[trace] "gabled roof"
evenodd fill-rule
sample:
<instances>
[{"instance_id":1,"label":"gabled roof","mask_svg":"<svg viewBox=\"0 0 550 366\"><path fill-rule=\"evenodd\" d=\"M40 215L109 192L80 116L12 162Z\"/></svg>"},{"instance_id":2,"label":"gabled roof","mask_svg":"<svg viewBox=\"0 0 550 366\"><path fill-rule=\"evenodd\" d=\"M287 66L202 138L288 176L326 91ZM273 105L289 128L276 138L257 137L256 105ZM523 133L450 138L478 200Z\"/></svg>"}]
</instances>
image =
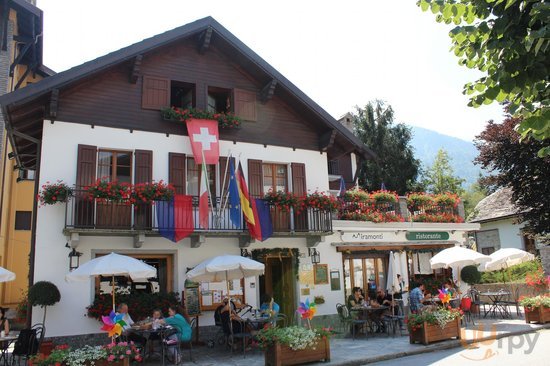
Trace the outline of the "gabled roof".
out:
<instances>
[{"instance_id":1,"label":"gabled roof","mask_svg":"<svg viewBox=\"0 0 550 366\"><path fill-rule=\"evenodd\" d=\"M512 200L512 190L509 188L501 188L479 202L474 209L475 216L468 222L481 222L492 221L517 216L519 213Z\"/></svg>"},{"instance_id":2,"label":"gabled roof","mask_svg":"<svg viewBox=\"0 0 550 366\"><path fill-rule=\"evenodd\" d=\"M48 94L53 90L65 87L118 64L128 61L141 54L147 53L181 39L192 36L210 28L220 37L269 77L277 81L277 88L281 87L285 89L307 108L314 113L331 129L335 130L349 142L357 152L366 158L376 157L374 153L355 136L338 122L329 114L281 74L219 23L211 17L207 17L144 40L49 77L41 81L0 97L0 101L5 115L9 115L9 111L11 107L25 104Z\"/></svg>"}]
</instances>

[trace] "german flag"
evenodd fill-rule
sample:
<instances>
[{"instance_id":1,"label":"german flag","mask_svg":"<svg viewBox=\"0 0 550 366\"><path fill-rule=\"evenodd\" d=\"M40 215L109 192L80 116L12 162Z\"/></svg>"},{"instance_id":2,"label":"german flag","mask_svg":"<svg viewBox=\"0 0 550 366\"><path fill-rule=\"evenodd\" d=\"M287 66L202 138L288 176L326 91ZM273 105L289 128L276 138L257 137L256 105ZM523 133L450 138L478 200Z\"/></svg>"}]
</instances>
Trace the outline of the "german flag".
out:
<instances>
[{"instance_id":1,"label":"german flag","mask_svg":"<svg viewBox=\"0 0 550 366\"><path fill-rule=\"evenodd\" d=\"M251 199L249 193L243 171L241 163L239 163L237 174L237 180L242 211L249 230L250 236L255 239L261 240L261 234L258 236L256 229L256 219L258 216L256 210L255 200Z\"/></svg>"}]
</instances>

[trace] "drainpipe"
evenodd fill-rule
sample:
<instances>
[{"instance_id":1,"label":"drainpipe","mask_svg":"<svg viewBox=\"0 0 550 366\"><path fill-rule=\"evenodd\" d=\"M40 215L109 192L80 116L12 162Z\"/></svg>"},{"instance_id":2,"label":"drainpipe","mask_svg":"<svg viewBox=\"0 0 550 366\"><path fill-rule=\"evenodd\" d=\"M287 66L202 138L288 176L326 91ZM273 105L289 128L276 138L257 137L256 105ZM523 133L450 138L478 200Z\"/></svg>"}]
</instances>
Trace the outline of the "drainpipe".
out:
<instances>
[{"instance_id":1,"label":"drainpipe","mask_svg":"<svg viewBox=\"0 0 550 366\"><path fill-rule=\"evenodd\" d=\"M37 160L35 173L34 188L34 195L32 216L31 231L31 239L29 257L29 268L28 283L29 289L34 283L34 272L35 258L37 217L38 203L37 197L39 190L40 173L41 159L41 143L40 140L37 144ZM27 328L30 328L32 323L32 307L27 305L27 320L26 324Z\"/></svg>"}]
</instances>

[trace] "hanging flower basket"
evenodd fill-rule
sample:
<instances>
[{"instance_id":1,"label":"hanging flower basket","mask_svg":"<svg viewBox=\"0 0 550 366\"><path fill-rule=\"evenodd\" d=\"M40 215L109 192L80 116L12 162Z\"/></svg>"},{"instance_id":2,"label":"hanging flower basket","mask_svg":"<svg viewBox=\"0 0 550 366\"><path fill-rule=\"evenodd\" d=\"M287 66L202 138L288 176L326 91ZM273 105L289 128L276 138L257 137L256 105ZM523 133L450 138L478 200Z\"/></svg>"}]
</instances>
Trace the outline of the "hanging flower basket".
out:
<instances>
[{"instance_id":1,"label":"hanging flower basket","mask_svg":"<svg viewBox=\"0 0 550 366\"><path fill-rule=\"evenodd\" d=\"M185 122L191 119L200 119L213 120L217 121L220 128L231 129L239 128L241 124L240 118L231 113L214 113L195 108L188 108L184 109L174 107L170 108L165 108L161 110L162 117L166 120Z\"/></svg>"},{"instance_id":2,"label":"hanging flower basket","mask_svg":"<svg viewBox=\"0 0 550 366\"><path fill-rule=\"evenodd\" d=\"M61 203L66 202L73 196L73 190L65 183L61 180L56 181L58 182L52 184L48 182L42 186L37 198L40 203L40 206L51 205L61 202Z\"/></svg>"}]
</instances>

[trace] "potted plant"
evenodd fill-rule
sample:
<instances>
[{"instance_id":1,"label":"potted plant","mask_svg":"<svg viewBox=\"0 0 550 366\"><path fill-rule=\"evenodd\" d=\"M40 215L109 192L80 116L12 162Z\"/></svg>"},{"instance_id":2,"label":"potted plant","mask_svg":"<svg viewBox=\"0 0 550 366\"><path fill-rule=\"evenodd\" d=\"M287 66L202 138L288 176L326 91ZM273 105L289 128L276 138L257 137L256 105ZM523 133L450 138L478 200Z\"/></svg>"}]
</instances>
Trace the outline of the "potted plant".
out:
<instances>
[{"instance_id":1,"label":"potted plant","mask_svg":"<svg viewBox=\"0 0 550 366\"><path fill-rule=\"evenodd\" d=\"M417 342L423 343L425 345L436 341L448 339L456 337L457 339L461 339L460 324L460 320L462 316L461 310L448 307L440 307L434 310L432 309L427 309L418 313L409 315L407 321L409 332L409 339L411 344Z\"/></svg>"},{"instance_id":2,"label":"potted plant","mask_svg":"<svg viewBox=\"0 0 550 366\"><path fill-rule=\"evenodd\" d=\"M379 190L371 193L371 197L373 201L377 204L386 203L394 203L398 202L399 198L396 192L389 191L385 190Z\"/></svg>"},{"instance_id":3,"label":"potted plant","mask_svg":"<svg viewBox=\"0 0 550 366\"><path fill-rule=\"evenodd\" d=\"M329 194L322 192L316 191L306 195L300 201L300 205L302 209L307 208L314 208L323 210L334 211L338 210L340 206L340 202L333 196Z\"/></svg>"},{"instance_id":4,"label":"potted plant","mask_svg":"<svg viewBox=\"0 0 550 366\"><path fill-rule=\"evenodd\" d=\"M215 113L195 108L188 108L184 109L173 107L171 108L165 108L161 110L162 117L167 120L185 122L191 119L204 119L217 121L220 128L237 128L240 126L241 122L240 118L231 113Z\"/></svg>"},{"instance_id":5,"label":"potted plant","mask_svg":"<svg viewBox=\"0 0 550 366\"><path fill-rule=\"evenodd\" d=\"M440 206L448 207L452 207L456 208L457 207L459 202L460 202L460 198L456 194L448 192L444 192L446 193L437 194L433 196L434 203Z\"/></svg>"},{"instance_id":6,"label":"potted plant","mask_svg":"<svg viewBox=\"0 0 550 366\"><path fill-rule=\"evenodd\" d=\"M131 191L129 201L133 204L149 204L155 201L170 201L174 196L175 192L173 186L164 182L163 180L158 182L146 183L142 183L133 185Z\"/></svg>"},{"instance_id":7,"label":"potted plant","mask_svg":"<svg viewBox=\"0 0 550 366\"><path fill-rule=\"evenodd\" d=\"M467 283L470 287L480 283L481 279L481 273L476 266L470 265L461 269L460 275L463 282ZM471 313L475 313L475 314L479 313L479 305L475 303L471 302L472 300L471 298L470 300L471 304L470 309Z\"/></svg>"},{"instance_id":8,"label":"potted plant","mask_svg":"<svg viewBox=\"0 0 550 366\"><path fill-rule=\"evenodd\" d=\"M550 295L539 295L532 297L521 297L519 300L519 305L523 306L525 310L525 315L526 323L536 322L537 323L542 323L550 322Z\"/></svg>"},{"instance_id":9,"label":"potted plant","mask_svg":"<svg viewBox=\"0 0 550 366\"><path fill-rule=\"evenodd\" d=\"M435 203L432 195L421 192L414 192L407 195L407 206L409 210L414 213L415 212L423 210L424 207L431 206Z\"/></svg>"},{"instance_id":10,"label":"potted plant","mask_svg":"<svg viewBox=\"0 0 550 366\"><path fill-rule=\"evenodd\" d=\"M298 197L291 192L279 191L274 192L271 188L264 196L264 200L270 204L275 206L284 212L290 212L290 208L297 208L298 204Z\"/></svg>"},{"instance_id":11,"label":"potted plant","mask_svg":"<svg viewBox=\"0 0 550 366\"><path fill-rule=\"evenodd\" d=\"M52 184L48 182L42 186L37 198L40 203L40 206L51 205L61 202L61 203L66 202L73 196L73 189L61 180L56 181L58 182Z\"/></svg>"},{"instance_id":12,"label":"potted plant","mask_svg":"<svg viewBox=\"0 0 550 366\"><path fill-rule=\"evenodd\" d=\"M97 199L103 201L128 202L132 191L132 186L128 183L120 183L116 181L109 181L105 178L100 178L90 185L84 188L87 193L89 199L92 200Z\"/></svg>"},{"instance_id":13,"label":"potted plant","mask_svg":"<svg viewBox=\"0 0 550 366\"><path fill-rule=\"evenodd\" d=\"M31 306L39 306L44 309L43 320L44 329L42 336L43 338L45 331L45 324L47 309L48 306L54 305L60 301L60 293L56 285L48 281L39 281L31 286L28 291L28 304ZM53 342L49 341L43 341L40 345L40 352L47 355L53 350Z\"/></svg>"},{"instance_id":14,"label":"potted plant","mask_svg":"<svg viewBox=\"0 0 550 366\"><path fill-rule=\"evenodd\" d=\"M298 326L284 327L286 328L272 327L263 329L257 334L258 346L265 351L265 365L281 366L288 365L293 365L322 360L326 362L330 362L330 347L329 338L332 332L327 329L310 329Z\"/></svg>"}]
</instances>

